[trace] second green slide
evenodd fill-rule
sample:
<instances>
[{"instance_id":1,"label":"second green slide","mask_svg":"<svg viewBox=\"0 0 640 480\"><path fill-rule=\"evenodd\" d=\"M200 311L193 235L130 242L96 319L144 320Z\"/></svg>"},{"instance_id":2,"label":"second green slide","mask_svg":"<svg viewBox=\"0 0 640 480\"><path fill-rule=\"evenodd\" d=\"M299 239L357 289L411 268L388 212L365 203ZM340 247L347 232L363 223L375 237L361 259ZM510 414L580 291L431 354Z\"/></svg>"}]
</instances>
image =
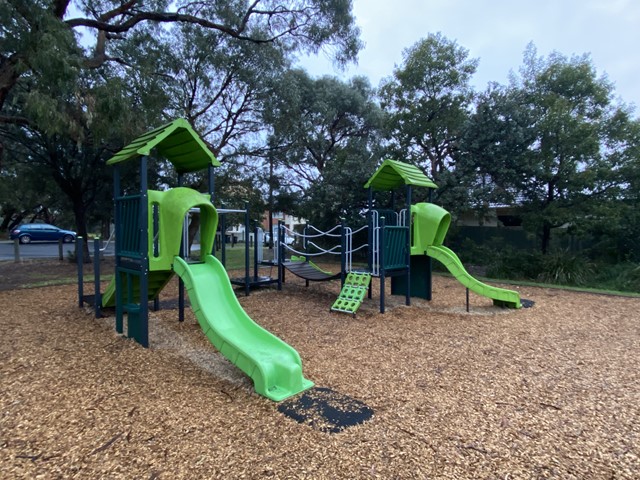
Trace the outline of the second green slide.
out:
<instances>
[{"instance_id":1,"label":"second green slide","mask_svg":"<svg viewBox=\"0 0 640 480\"><path fill-rule=\"evenodd\" d=\"M477 294L493 299L495 304L517 309L521 307L520 297L518 293L514 291L491 286L483 283L471 276L466 270L457 255L447 247L441 245L439 246L428 246L426 250L427 255L443 263L449 271L461 284Z\"/></svg>"}]
</instances>

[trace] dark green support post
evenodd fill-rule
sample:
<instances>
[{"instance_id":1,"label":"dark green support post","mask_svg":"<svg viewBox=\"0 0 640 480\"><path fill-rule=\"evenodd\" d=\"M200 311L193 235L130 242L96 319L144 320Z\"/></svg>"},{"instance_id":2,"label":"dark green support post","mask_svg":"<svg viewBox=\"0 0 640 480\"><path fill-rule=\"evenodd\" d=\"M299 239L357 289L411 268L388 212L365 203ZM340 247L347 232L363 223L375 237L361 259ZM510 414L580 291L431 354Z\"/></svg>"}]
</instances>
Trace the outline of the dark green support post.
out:
<instances>
[{"instance_id":1,"label":"dark green support post","mask_svg":"<svg viewBox=\"0 0 640 480\"><path fill-rule=\"evenodd\" d=\"M254 232L254 281L257 282L259 278L259 248L262 248L258 241L259 232L260 228L256 225Z\"/></svg>"},{"instance_id":2,"label":"dark green support post","mask_svg":"<svg viewBox=\"0 0 640 480\"><path fill-rule=\"evenodd\" d=\"M282 285L285 281L284 255L284 250L283 245L284 239L284 235L282 227L283 222L280 219L278 222L278 259L278 290L282 290Z\"/></svg>"},{"instance_id":3,"label":"dark green support post","mask_svg":"<svg viewBox=\"0 0 640 480\"><path fill-rule=\"evenodd\" d=\"M123 324L122 285L122 276L120 272L121 266L121 250L123 242L123 220L120 214L120 206L121 200L119 200L121 193L121 182L120 166L116 164L114 167L114 211L115 241L114 245L115 251L115 288L116 292L115 311L116 309L115 328L117 333L122 334L124 330Z\"/></svg>"},{"instance_id":4,"label":"dark green support post","mask_svg":"<svg viewBox=\"0 0 640 480\"><path fill-rule=\"evenodd\" d=\"M245 227L244 231L245 249L245 296L249 296L250 292L250 257L249 234L249 206L247 201L244 205L245 209Z\"/></svg>"},{"instance_id":5,"label":"dark green support post","mask_svg":"<svg viewBox=\"0 0 640 480\"><path fill-rule=\"evenodd\" d=\"M215 181L214 170L212 165L208 165L208 176L207 174L208 180L208 192L210 196L212 204L213 202L214 204L215 196Z\"/></svg>"},{"instance_id":6,"label":"dark green support post","mask_svg":"<svg viewBox=\"0 0 640 480\"><path fill-rule=\"evenodd\" d=\"M466 311L468 314L470 310L470 306L469 304L470 300L469 295L469 288L466 288Z\"/></svg>"},{"instance_id":7,"label":"dark green support post","mask_svg":"<svg viewBox=\"0 0 640 480\"><path fill-rule=\"evenodd\" d=\"M407 269L406 276L407 287L405 304L410 307L411 301L411 224L412 218L411 213L412 191L411 185L407 185L406 190L406 207L405 226L407 229L406 241L405 245L406 251L406 265Z\"/></svg>"},{"instance_id":8,"label":"dark green support post","mask_svg":"<svg viewBox=\"0 0 640 480\"><path fill-rule=\"evenodd\" d=\"M138 336L134 337L143 347L148 348L149 344L148 337L148 281L149 277L148 226L148 165L146 156L141 156L140 161L140 186L141 192L139 225L140 233L140 252L142 257L141 262L140 291L140 307Z\"/></svg>"},{"instance_id":9,"label":"dark green support post","mask_svg":"<svg viewBox=\"0 0 640 480\"><path fill-rule=\"evenodd\" d=\"M219 226L220 224L221 240L221 261L222 265L226 268L226 214L223 213L220 217ZM223 209L225 205L221 204L221 208Z\"/></svg>"},{"instance_id":10,"label":"dark green support post","mask_svg":"<svg viewBox=\"0 0 640 480\"><path fill-rule=\"evenodd\" d=\"M367 254L368 270L370 272L372 272L373 266L373 239L375 234L374 230L373 213L373 192L371 186L368 189L368 226L369 224L368 233L368 238L367 240L369 245ZM371 296L369 293L369 299Z\"/></svg>"},{"instance_id":11,"label":"dark green support post","mask_svg":"<svg viewBox=\"0 0 640 480\"><path fill-rule=\"evenodd\" d=\"M84 246L83 241L83 237L79 236L76 239L76 257L77 263L78 285L78 306L81 308L83 305L83 288L84 284L83 273L83 265L84 261L83 256L83 252Z\"/></svg>"},{"instance_id":12,"label":"dark green support post","mask_svg":"<svg viewBox=\"0 0 640 480\"><path fill-rule=\"evenodd\" d=\"M185 292L184 281L179 277L178 294L178 318L179 322L183 322L185 318ZM181 244L179 254L180 258L186 258L186 248L188 248L188 245L184 245L184 241L181 240ZM183 240L184 240L184 235L182 235ZM184 221L183 223L183 230L184 228Z\"/></svg>"},{"instance_id":13,"label":"dark green support post","mask_svg":"<svg viewBox=\"0 0 640 480\"><path fill-rule=\"evenodd\" d=\"M181 277L178 280L178 318L179 322L183 322L185 318L185 289L184 282ZM186 252L188 248L188 245L184 245L184 231L183 232L180 250L180 257L184 259L186 258ZM183 183L183 175L178 173L178 187L181 187ZM184 228L185 224L183 221L182 231Z\"/></svg>"},{"instance_id":14,"label":"dark green support post","mask_svg":"<svg viewBox=\"0 0 640 480\"><path fill-rule=\"evenodd\" d=\"M346 237L346 227L344 219L341 219L341 288L344 287L346 276L345 269L346 271L346 257L347 253L346 250L347 246Z\"/></svg>"},{"instance_id":15,"label":"dark green support post","mask_svg":"<svg viewBox=\"0 0 640 480\"><path fill-rule=\"evenodd\" d=\"M305 262L309 262L309 257L308 240L306 237L308 233L308 228L309 224L307 222L306 224L303 233L303 243L305 255ZM310 284L308 279L305 279L305 287L309 287Z\"/></svg>"},{"instance_id":16,"label":"dark green support post","mask_svg":"<svg viewBox=\"0 0 640 480\"><path fill-rule=\"evenodd\" d=\"M94 304L94 308L95 318L101 318L101 300L100 277L100 247L101 241L99 237L94 239Z\"/></svg>"},{"instance_id":17,"label":"dark green support post","mask_svg":"<svg viewBox=\"0 0 640 480\"><path fill-rule=\"evenodd\" d=\"M208 165L208 192L210 196L210 200L213 205L215 201L215 179L213 167L212 165ZM214 232L214 242L213 240L211 255L215 255L216 244L215 240L216 232Z\"/></svg>"},{"instance_id":18,"label":"dark green support post","mask_svg":"<svg viewBox=\"0 0 640 480\"><path fill-rule=\"evenodd\" d=\"M380 217L379 234L379 263L380 261L379 270L380 292L380 313L385 313L385 245L385 217Z\"/></svg>"},{"instance_id":19,"label":"dark green support post","mask_svg":"<svg viewBox=\"0 0 640 480\"><path fill-rule=\"evenodd\" d=\"M432 299L432 287L433 265L433 259L427 255L427 269L426 292L426 300L431 301ZM432 200L433 194L433 189L429 187L428 192L428 202L433 204Z\"/></svg>"}]
</instances>

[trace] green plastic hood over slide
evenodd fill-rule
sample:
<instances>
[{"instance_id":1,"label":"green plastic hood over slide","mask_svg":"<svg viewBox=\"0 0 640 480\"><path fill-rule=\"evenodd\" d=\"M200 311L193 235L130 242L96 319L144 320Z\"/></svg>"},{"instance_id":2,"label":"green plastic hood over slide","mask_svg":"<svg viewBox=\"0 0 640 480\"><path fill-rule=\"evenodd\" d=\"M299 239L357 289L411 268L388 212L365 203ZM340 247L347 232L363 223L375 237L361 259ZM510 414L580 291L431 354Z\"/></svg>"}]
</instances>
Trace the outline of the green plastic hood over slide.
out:
<instances>
[{"instance_id":1,"label":"green plastic hood over slide","mask_svg":"<svg viewBox=\"0 0 640 480\"><path fill-rule=\"evenodd\" d=\"M182 237L182 230L183 220L191 208L200 208L201 225L200 231L201 256L206 254L211 253L218 221L218 214L210 200L210 196L185 187L179 187L164 191L148 190L149 212L149 232L154 232L154 208L158 211L158 224L157 238L154 240L154 235L149 234L149 267L150 271L163 270L170 270L175 256L179 255ZM154 248L155 240L158 245L157 252Z\"/></svg>"},{"instance_id":2,"label":"green plastic hood over slide","mask_svg":"<svg viewBox=\"0 0 640 480\"><path fill-rule=\"evenodd\" d=\"M427 252L427 247L434 245L438 246L443 243L450 224L451 217L450 213L441 207L430 203L418 203L411 206L411 213L414 219L413 222L415 226L411 249L411 255L423 255Z\"/></svg>"},{"instance_id":3,"label":"green plastic hood over slide","mask_svg":"<svg viewBox=\"0 0 640 480\"><path fill-rule=\"evenodd\" d=\"M185 283L193 311L206 336L219 351L253 380L256 392L274 401L280 401L312 387L313 383L303 377L301 360L298 352L286 343L254 322L242 308L234 292L224 267L216 258L210 255L204 255L204 263L189 264L179 257L174 258L174 270Z\"/></svg>"}]
</instances>

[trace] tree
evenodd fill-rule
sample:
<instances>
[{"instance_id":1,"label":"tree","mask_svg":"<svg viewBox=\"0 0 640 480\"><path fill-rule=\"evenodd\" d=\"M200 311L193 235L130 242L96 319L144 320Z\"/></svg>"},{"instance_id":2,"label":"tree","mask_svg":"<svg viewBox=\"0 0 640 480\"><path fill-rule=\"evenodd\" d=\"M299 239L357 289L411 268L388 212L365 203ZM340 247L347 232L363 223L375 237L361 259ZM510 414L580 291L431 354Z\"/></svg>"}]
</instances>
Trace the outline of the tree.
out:
<instances>
[{"instance_id":1,"label":"tree","mask_svg":"<svg viewBox=\"0 0 640 480\"><path fill-rule=\"evenodd\" d=\"M289 51L317 52L321 48L333 45L336 62L343 63L353 60L361 46L358 29L351 14L351 0L298 0L283 2L272 0L255 0L251 2L189 1L170 2L166 0L143 1L131 0L124 2L113 0L2 0L1 26L4 32L0 53L0 112L2 112L9 93L25 73L30 72L38 76L52 74L47 67L51 61L68 63L71 49L74 57L79 54L74 33L87 32L94 42L93 48L81 49L78 66L85 68L97 68L112 62L126 64L125 60L112 54L112 44L125 41L130 33L148 23L157 24L178 23L196 25L200 28L219 32L227 36L257 44L279 42ZM74 17L75 11L79 11L81 16ZM15 117L6 120L17 121Z\"/></svg>"},{"instance_id":2,"label":"tree","mask_svg":"<svg viewBox=\"0 0 640 480\"><path fill-rule=\"evenodd\" d=\"M5 163L3 174L0 178L0 196L3 200L0 215L2 219L0 226L0 231L10 231L20 223L29 223L39 219L46 223L57 224L62 220L61 226L70 226L72 219L62 218L60 214L67 206L65 198L59 195L55 185L49 176L45 175L41 172L15 160L16 158L9 157Z\"/></svg>"},{"instance_id":3,"label":"tree","mask_svg":"<svg viewBox=\"0 0 640 480\"><path fill-rule=\"evenodd\" d=\"M468 51L439 33L429 35L404 52L402 65L395 69L392 77L383 81L380 87L381 106L389 114L387 130L391 141L388 149L400 160L404 160L424 169L437 184L442 173L453 167L462 127L467 117L474 93L469 83L478 65L477 59L468 59Z\"/></svg>"},{"instance_id":4,"label":"tree","mask_svg":"<svg viewBox=\"0 0 640 480\"><path fill-rule=\"evenodd\" d=\"M194 27L193 32L214 32L222 39L232 39L256 46L272 44L287 55L333 46L335 59L340 63L354 58L360 44L348 0L318 0L282 2L256 0L250 3L209 1L197 2L86 0L74 2L67 0L2 0L0 24L4 34L0 39L0 121L4 140L28 142L33 151L21 159L26 162L33 162L49 172L73 205L79 234L86 234L88 213L93 206L97 191L104 191L104 160L136 136L166 119L165 114L176 113L178 105L169 105L174 78L159 60L166 60L164 49L177 40L161 25L174 24ZM238 128L238 114L247 111L233 107L227 120L231 120L233 128L222 128L220 148L230 144L230 137ZM197 104L182 103L192 120L204 127L205 116L196 112ZM83 15L72 18L71 4ZM85 48L87 37L94 42L93 48ZM89 34L80 44L80 32ZM252 99L253 92L244 91Z\"/></svg>"},{"instance_id":5,"label":"tree","mask_svg":"<svg viewBox=\"0 0 640 480\"><path fill-rule=\"evenodd\" d=\"M382 113L374 100L373 90L366 79L357 77L346 83L333 77L311 78L303 70L293 70L281 78L272 100L266 106L264 120L272 129L270 143L272 150L270 154L276 163L276 174L280 174L280 186L291 191L305 192L299 213L317 224L335 223L350 210L358 211L356 197L366 198L365 191L361 187L375 168L380 129L382 125Z\"/></svg>"},{"instance_id":6,"label":"tree","mask_svg":"<svg viewBox=\"0 0 640 480\"><path fill-rule=\"evenodd\" d=\"M529 108L521 90L490 83L486 91L478 94L475 110L469 117L462 132L456 166L456 173L463 180L459 183L466 189L467 198L460 204L464 207L471 206L482 222L489 213L491 205L499 204L514 205L522 203L522 191L521 184L527 174L522 164L529 161L529 146L535 143L536 133L532 127L536 121L533 110Z\"/></svg>"},{"instance_id":7,"label":"tree","mask_svg":"<svg viewBox=\"0 0 640 480\"><path fill-rule=\"evenodd\" d=\"M628 141L634 142L626 133L630 124L630 114L625 105L614 102L613 87L605 77L599 77L588 56L575 56L569 59L555 52L547 58L537 58L534 46L530 45L525 53L524 63L519 76L514 75L508 88L488 90L481 98L466 131L467 165L474 165L476 184L483 181L493 198L521 205L524 226L539 234L541 252L548 253L553 228L565 225L578 229L601 217L595 213L613 199L625 180L618 174L630 157Z\"/></svg>"}]
</instances>

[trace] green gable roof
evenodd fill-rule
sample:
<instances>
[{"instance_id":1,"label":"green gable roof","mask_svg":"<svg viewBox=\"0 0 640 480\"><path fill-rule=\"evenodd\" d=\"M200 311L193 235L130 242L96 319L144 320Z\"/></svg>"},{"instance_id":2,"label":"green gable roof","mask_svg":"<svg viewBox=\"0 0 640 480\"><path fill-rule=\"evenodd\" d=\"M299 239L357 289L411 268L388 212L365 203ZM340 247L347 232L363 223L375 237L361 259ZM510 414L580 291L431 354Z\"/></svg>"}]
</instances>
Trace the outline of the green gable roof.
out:
<instances>
[{"instance_id":1,"label":"green gable roof","mask_svg":"<svg viewBox=\"0 0 640 480\"><path fill-rule=\"evenodd\" d=\"M219 162L199 136L185 119L181 118L147 133L137 138L107 161L107 166L149 154L154 148L162 156L171 162L179 173L187 173L202 170L210 166L220 166Z\"/></svg>"},{"instance_id":2,"label":"green gable roof","mask_svg":"<svg viewBox=\"0 0 640 480\"><path fill-rule=\"evenodd\" d=\"M424 174L421 170L414 166L403 162L387 159L380 166L377 170L364 186L366 188L370 187L376 190L387 191L406 185L418 186L430 188L438 188L436 184Z\"/></svg>"}]
</instances>

